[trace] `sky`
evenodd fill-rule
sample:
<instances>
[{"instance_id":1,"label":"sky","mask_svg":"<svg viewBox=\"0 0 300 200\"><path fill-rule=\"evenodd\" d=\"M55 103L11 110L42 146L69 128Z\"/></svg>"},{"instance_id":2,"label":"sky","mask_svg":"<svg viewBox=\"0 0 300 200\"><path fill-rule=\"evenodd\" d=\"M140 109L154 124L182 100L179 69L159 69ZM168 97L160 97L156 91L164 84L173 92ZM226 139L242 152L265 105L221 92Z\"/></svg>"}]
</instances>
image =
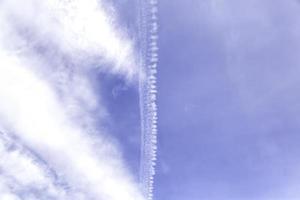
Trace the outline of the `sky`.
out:
<instances>
[{"instance_id":1,"label":"sky","mask_svg":"<svg viewBox=\"0 0 300 200\"><path fill-rule=\"evenodd\" d=\"M158 131L158 154L157 173L155 181L155 199L160 200L168 199L177 200L187 199L192 200L299 200L299 129L299 63L299 41L300 6L298 1L260 0L242 1L234 0L226 1L220 0L204 1L188 0L184 1L176 0L174 1L160 1L159 11L159 38L158 107L159 114Z\"/></svg>"},{"instance_id":2,"label":"sky","mask_svg":"<svg viewBox=\"0 0 300 200\"><path fill-rule=\"evenodd\" d=\"M184 0L158 0L158 16L147 15L153 21L145 26L139 12L155 12L156 1L122 0L2 0L0 6L0 200L188 200L299 200L300 132L300 98L298 94L300 79L298 75L300 70L300 3L296 0L228 0Z\"/></svg>"}]
</instances>

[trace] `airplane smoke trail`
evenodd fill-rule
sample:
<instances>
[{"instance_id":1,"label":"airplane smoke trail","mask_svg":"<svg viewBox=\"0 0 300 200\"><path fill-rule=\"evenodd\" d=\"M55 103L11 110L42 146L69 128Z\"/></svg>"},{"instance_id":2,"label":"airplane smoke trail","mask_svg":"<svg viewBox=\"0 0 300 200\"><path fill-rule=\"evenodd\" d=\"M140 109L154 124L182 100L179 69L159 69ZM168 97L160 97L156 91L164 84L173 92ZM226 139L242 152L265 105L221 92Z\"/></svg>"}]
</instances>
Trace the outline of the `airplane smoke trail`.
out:
<instances>
[{"instance_id":1,"label":"airplane smoke trail","mask_svg":"<svg viewBox=\"0 0 300 200\"><path fill-rule=\"evenodd\" d=\"M140 57L141 68L146 76L140 76L140 104L141 116L142 138L140 170L140 180L144 196L149 200L153 200L153 188L156 162L157 140L157 111L156 96L157 92L156 83L156 78L158 59L158 18L157 14L158 10L157 6L158 2L157 0L149 0L151 1L140 0L140 38L139 38L141 50Z\"/></svg>"},{"instance_id":2,"label":"airplane smoke trail","mask_svg":"<svg viewBox=\"0 0 300 200\"><path fill-rule=\"evenodd\" d=\"M0 138L0 168L1 172L0 195L1 199L23 199L27 200L40 199L83 200L87 199L94 200L104 199L109 200L143 200L144 198L128 170L122 161L120 152L115 144L107 138L102 138L106 131L95 128L89 119L94 117L94 112L106 112L103 107L89 79L89 73L94 72L94 66L105 72L123 76L127 80L132 80L138 73L138 68L135 62L135 54L132 43L125 33L111 23L112 19L96 0L49 0L45 1L29 0L22 2L15 0L5 0L0 3L0 24L3 29L0 34L0 124L2 134Z\"/></svg>"}]
</instances>

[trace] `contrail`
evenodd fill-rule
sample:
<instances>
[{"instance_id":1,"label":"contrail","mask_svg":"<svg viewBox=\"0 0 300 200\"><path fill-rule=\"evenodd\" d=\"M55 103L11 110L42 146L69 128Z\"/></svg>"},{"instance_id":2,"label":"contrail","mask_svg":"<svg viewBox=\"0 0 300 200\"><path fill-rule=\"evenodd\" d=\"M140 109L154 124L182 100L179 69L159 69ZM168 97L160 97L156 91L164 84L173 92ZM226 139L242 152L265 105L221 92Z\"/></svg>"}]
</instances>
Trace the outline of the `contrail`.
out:
<instances>
[{"instance_id":1,"label":"contrail","mask_svg":"<svg viewBox=\"0 0 300 200\"><path fill-rule=\"evenodd\" d=\"M158 0L140 0L139 26L140 63L141 68L140 77L140 99L141 121L142 136L140 171L140 182L142 191L146 199L151 200L153 199L153 188L156 162L157 140L157 105L156 101L157 95L156 78L158 59L158 18L157 14L158 10Z\"/></svg>"}]
</instances>

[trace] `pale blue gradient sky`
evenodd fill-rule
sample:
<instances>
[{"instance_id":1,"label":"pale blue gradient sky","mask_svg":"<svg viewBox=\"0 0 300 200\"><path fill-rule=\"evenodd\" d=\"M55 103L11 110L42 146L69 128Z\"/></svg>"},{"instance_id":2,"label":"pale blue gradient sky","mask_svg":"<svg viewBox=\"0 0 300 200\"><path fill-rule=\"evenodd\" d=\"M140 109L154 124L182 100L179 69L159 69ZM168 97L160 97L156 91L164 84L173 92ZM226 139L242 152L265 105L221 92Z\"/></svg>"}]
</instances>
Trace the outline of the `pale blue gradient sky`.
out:
<instances>
[{"instance_id":1,"label":"pale blue gradient sky","mask_svg":"<svg viewBox=\"0 0 300 200\"><path fill-rule=\"evenodd\" d=\"M300 3L295 0L250 0L246 1L234 0L212 0L208 1L190 0L159 0L159 54L158 77L158 155L157 172L155 179L154 200L300 200L300 156L300 89ZM141 137L138 87L136 83L128 83L122 75L112 75L103 70L92 69L88 78L92 81L98 100L105 109L102 114L91 113L98 121L99 130L104 130L103 139L117 145L121 151L123 162L138 181L139 171ZM137 41L138 25L137 16L138 0L109 0L115 10L121 30L128 31L129 38ZM61 60L72 66L72 61L59 55L46 41L40 41L40 45L31 47L54 64ZM29 38L33 37L28 29L24 29ZM119 193L112 188L112 194ZM50 58L55 55L57 60Z\"/></svg>"},{"instance_id":2,"label":"pale blue gradient sky","mask_svg":"<svg viewBox=\"0 0 300 200\"><path fill-rule=\"evenodd\" d=\"M299 199L300 135L300 106L299 83L300 59L299 55L300 45L300 6L297 1L262 0L242 1L235 0L225 1L220 0L204 1L189 0L183 1L176 0L172 1L160 1L160 56L158 80L159 134L158 166L155 184L155 200L171 199L176 200L267 200L292 200Z\"/></svg>"}]
</instances>

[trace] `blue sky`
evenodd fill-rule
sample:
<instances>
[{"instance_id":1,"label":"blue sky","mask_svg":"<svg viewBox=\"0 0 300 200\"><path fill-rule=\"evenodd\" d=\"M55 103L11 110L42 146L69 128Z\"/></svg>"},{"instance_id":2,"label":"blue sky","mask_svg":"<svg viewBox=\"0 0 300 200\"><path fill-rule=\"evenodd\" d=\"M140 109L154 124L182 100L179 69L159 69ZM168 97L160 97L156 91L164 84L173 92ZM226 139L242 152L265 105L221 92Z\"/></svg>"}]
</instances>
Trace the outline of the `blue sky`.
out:
<instances>
[{"instance_id":1,"label":"blue sky","mask_svg":"<svg viewBox=\"0 0 300 200\"><path fill-rule=\"evenodd\" d=\"M300 68L299 52L300 48L300 3L295 0L253 0L249 1L229 0L213 0L209 1L189 0L160 1L158 5L159 10L158 19L159 29L158 52L159 56L157 80L158 132L158 146L153 200L299 200L300 134L299 74ZM23 3L17 0L4 0L0 5L0 25L2 29L0 37L0 199L9 200L87 200L144 200L139 181L142 150L141 115L139 81L139 54L140 34L138 13L141 8L137 0L75 0L69 1L55 0L49 1L27 0Z\"/></svg>"},{"instance_id":2,"label":"blue sky","mask_svg":"<svg viewBox=\"0 0 300 200\"><path fill-rule=\"evenodd\" d=\"M299 97L298 93L299 81L299 11L300 7L297 1L211 1L202 1L189 0L185 1L160 1L160 56L158 80L159 132L159 159L155 187L155 199L168 199L179 200L183 199L196 200L200 199L215 200L240 199L251 200L298 199L299 183L299 147Z\"/></svg>"}]
</instances>

